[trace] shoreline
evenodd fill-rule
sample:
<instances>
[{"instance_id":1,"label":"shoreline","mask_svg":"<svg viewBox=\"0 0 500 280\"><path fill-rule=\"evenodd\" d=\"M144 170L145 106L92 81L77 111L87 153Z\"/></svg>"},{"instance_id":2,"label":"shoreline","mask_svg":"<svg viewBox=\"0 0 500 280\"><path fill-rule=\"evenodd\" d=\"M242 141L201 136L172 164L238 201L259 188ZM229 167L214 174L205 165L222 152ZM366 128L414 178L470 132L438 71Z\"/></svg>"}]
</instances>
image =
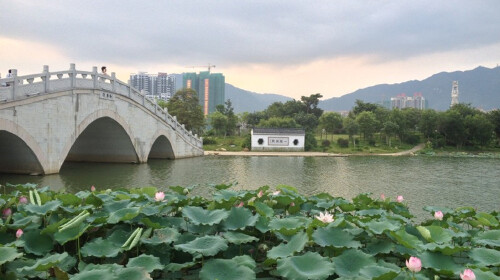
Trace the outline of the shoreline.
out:
<instances>
[{"instance_id":1,"label":"shoreline","mask_svg":"<svg viewBox=\"0 0 500 280\"><path fill-rule=\"evenodd\" d=\"M204 151L204 156L257 156L280 157L338 157L361 156L413 156L415 152L419 151L425 147L425 144L420 144L410 149L405 151L394 153L381 154L381 153L372 154L368 153L354 154L331 153L319 152L265 152L257 151L259 152L245 151Z\"/></svg>"}]
</instances>

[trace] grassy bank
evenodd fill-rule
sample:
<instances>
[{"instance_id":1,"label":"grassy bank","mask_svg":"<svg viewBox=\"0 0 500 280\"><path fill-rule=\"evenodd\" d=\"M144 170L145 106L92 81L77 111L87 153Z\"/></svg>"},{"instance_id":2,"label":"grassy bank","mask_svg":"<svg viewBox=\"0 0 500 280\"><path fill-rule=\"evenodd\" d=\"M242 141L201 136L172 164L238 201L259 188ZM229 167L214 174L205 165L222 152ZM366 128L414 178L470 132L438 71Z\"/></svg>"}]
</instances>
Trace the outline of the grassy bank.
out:
<instances>
[{"instance_id":1,"label":"grassy bank","mask_svg":"<svg viewBox=\"0 0 500 280\"><path fill-rule=\"evenodd\" d=\"M409 279L413 276L417 279L457 279L466 268L471 269L478 279L498 279L499 272L500 225L498 212L478 213L471 207L461 207L454 210L434 206L424 208L429 214L425 221L417 224L403 201L394 201L388 198L373 198L366 193L349 200L324 193L309 197L301 195L292 187L280 186L274 191L265 186L253 191L232 191L229 185L215 185L211 199L189 195L193 188L171 187L163 192L152 187L126 190L104 190L82 191L75 194L52 192L46 188L38 189L32 185L9 186L12 192L0 195L0 205L3 215L0 225L0 279L37 278L46 279L174 279ZM412 274L404 264L412 256L421 259L421 271Z\"/></svg>"}]
</instances>

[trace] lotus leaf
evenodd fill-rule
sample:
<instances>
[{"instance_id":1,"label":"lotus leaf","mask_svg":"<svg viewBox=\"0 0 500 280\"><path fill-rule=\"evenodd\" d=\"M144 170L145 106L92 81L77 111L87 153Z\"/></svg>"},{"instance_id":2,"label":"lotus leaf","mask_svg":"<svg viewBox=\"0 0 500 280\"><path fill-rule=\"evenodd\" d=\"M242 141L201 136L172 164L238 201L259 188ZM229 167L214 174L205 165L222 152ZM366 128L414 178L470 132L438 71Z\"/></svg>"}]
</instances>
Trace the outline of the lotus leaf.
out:
<instances>
[{"instance_id":1,"label":"lotus leaf","mask_svg":"<svg viewBox=\"0 0 500 280\"><path fill-rule=\"evenodd\" d=\"M120 247L117 246L112 242L108 240L104 240L100 237L99 237L85 244L81 249L81 254L84 256L107 257L116 257L120 251Z\"/></svg>"},{"instance_id":2,"label":"lotus leaf","mask_svg":"<svg viewBox=\"0 0 500 280\"><path fill-rule=\"evenodd\" d=\"M23 253L18 253L18 252L16 248L8 247L0 247L0 266L7 262L9 262L15 260L15 259L20 257L23 256Z\"/></svg>"},{"instance_id":3,"label":"lotus leaf","mask_svg":"<svg viewBox=\"0 0 500 280\"><path fill-rule=\"evenodd\" d=\"M92 264L94 263L85 264L82 262L79 263L79 268L80 272L86 271L97 270L108 270L111 272L115 272L116 270L124 268L122 265L114 264L116 263L108 264Z\"/></svg>"},{"instance_id":4,"label":"lotus leaf","mask_svg":"<svg viewBox=\"0 0 500 280\"><path fill-rule=\"evenodd\" d=\"M326 258L322 257L317 253L309 252L305 254L300 256L287 257L287 258L278 260L277 270L277 274L287 279L299 280L314 279L325 279L334 273L334 269L332 263Z\"/></svg>"},{"instance_id":5,"label":"lotus leaf","mask_svg":"<svg viewBox=\"0 0 500 280\"><path fill-rule=\"evenodd\" d=\"M75 195L71 194L65 194L67 193L63 194L56 195L56 198L61 201L63 205L68 206L78 206L80 203L81 205L82 200L81 198Z\"/></svg>"},{"instance_id":6,"label":"lotus leaf","mask_svg":"<svg viewBox=\"0 0 500 280\"><path fill-rule=\"evenodd\" d=\"M476 279L485 280L500 280L500 277L494 274L493 272L489 271L483 271L479 269L472 269L476 277Z\"/></svg>"},{"instance_id":7,"label":"lotus leaf","mask_svg":"<svg viewBox=\"0 0 500 280\"><path fill-rule=\"evenodd\" d=\"M228 248L226 240L219 236L206 236L202 237L199 237L189 242L184 244L174 245L175 249L184 251L193 255L196 254L201 254L204 256L214 256L219 252Z\"/></svg>"},{"instance_id":8,"label":"lotus leaf","mask_svg":"<svg viewBox=\"0 0 500 280\"><path fill-rule=\"evenodd\" d=\"M444 255L438 252L427 252L427 251L419 255L422 263L422 267L431 268L441 273L448 275L452 275L462 269L462 267L454 262L451 256Z\"/></svg>"},{"instance_id":9,"label":"lotus leaf","mask_svg":"<svg viewBox=\"0 0 500 280\"><path fill-rule=\"evenodd\" d=\"M236 261L232 260L224 259L213 259L206 262L200 271L199 275L200 279L212 280L215 279L230 279L247 280L256 279L255 272L251 269L244 265L239 265Z\"/></svg>"},{"instance_id":10,"label":"lotus leaf","mask_svg":"<svg viewBox=\"0 0 500 280\"><path fill-rule=\"evenodd\" d=\"M143 254L139 256L138 257L129 259L129 260L127 264L127 268L132 267L136 267L143 268L149 273L155 270L161 270L165 267L160 263L160 258L150 255Z\"/></svg>"},{"instance_id":11,"label":"lotus leaf","mask_svg":"<svg viewBox=\"0 0 500 280\"><path fill-rule=\"evenodd\" d=\"M50 201L40 206L33 204L29 204L25 206L25 210L34 214L42 215L46 215L48 212L52 212L58 209L58 207L62 204L60 201L56 200L54 201Z\"/></svg>"},{"instance_id":12,"label":"lotus leaf","mask_svg":"<svg viewBox=\"0 0 500 280\"><path fill-rule=\"evenodd\" d=\"M85 199L85 203L88 204L93 205L95 207L101 207L104 203L102 199L93 194L91 194Z\"/></svg>"},{"instance_id":13,"label":"lotus leaf","mask_svg":"<svg viewBox=\"0 0 500 280\"><path fill-rule=\"evenodd\" d=\"M171 271L174 272L179 271L183 269L191 267L197 264L194 262L188 262L186 263L171 263L167 264L165 268L167 271Z\"/></svg>"},{"instance_id":14,"label":"lotus leaf","mask_svg":"<svg viewBox=\"0 0 500 280\"><path fill-rule=\"evenodd\" d=\"M232 184L217 184L219 185L215 185L214 188L216 188L218 190L224 190L232 187L234 185Z\"/></svg>"},{"instance_id":15,"label":"lotus leaf","mask_svg":"<svg viewBox=\"0 0 500 280\"><path fill-rule=\"evenodd\" d=\"M379 220L371 220L370 222L364 223L360 223L360 226L361 225L368 228L369 230L375 234L381 234L386 231L395 231L401 228L401 224L396 221L385 219L381 219Z\"/></svg>"},{"instance_id":16,"label":"lotus leaf","mask_svg":"<svg viewBox=\"0 0 500 280\"><path fill-rule=\"evenodd\" d=\"M339 275L345 277L354 277L358 276L361 270L368 267L375 265L376 263L373 257L359 250L354 249L350 249L343 252L340 256L333 258L333 262L335 266L335 272Z\"/></svg>"},{"instance_id":17,"label":"lotus leaf","mask_svg":"<svg viewBox=\"0 0 500 280\"><path fill-rule=\"evenodd\" d=\"M113 224L115 224L121 221L125 221L130 220L134 218L139 214L140 208L138 207L131 207L129 208L124 208L111 213L110 214L108 219L108 223Z\"/></svg>"},{"instance_id":18,"label":"lotus leaf","mask_svg":"<svg viewBox=\"0 0 500 280\"><path fill-rule=\"evenodd\" d=\"M274 215L274 211L272 208L265 204L261 202L255 202L254 205L255 208L257 213L258 213L262 216L269 217L273 217Z\"/></svg>"},{"instance_id":19,"label":"lotus leaf","mask_svg":"<svg viewBox=\"0 0 500 280\"><path fill-rule=\"evenodd\" d=\"M104 204L103 209L106 211L110 214L119 210L127 208L129 206L130 202L129 200L121 200L117 201L107 202L108 203ZM101 198L101 196L98 197ZM105 200L104 198L103 200Z\"/></svg>"},{"instance_id":20,"label":"lotus leaf","mask_svg":"<svg viewBox=\"0 0 500 280\"><path fill-rule=\"evenodd\" d=\"M225 229L230 230L243 229L248 226L254 226L258 219L259 215L252 215L252 213L249 209L242 207L234 207L229 211L229 215L223 223Z\"/></svg>"},{"instance_id":21,"label":"lotus leaf","mask_svg":"<svg viewBox=\"0 0 500 280\"><path fill-rule=\"evenodd\" d=\"M469 247L455 246L451 244L440 244L430 243L423 245L421 248L430 251L436 251L440 252L445 255L452 255L463 251L467 251L470 249Z\"/></svg>"},{"instance_id":22,"label":"lotus leaf","mask_svg":"<svg viewBox=\"0 0 500 280\"><path fill-rule=\"evenodd\" d=\"M129 268L122 268L118 270L115 272L116 278L116 279L125 280L150 280L152 279L149 274L148 272L141 268L135 267L131 267Z\"/></svg>"},{"instance_id":23,"label":"lotus leaf","mask_svg":"<svg viewBox=\"0 0 500 280\"><path fill-rule=\"evenodd\" d=\"M381 253L383 254L387 254L391 252L394 248L394 244L392 241L384 239L378 239L368 244L366 248L366 252L372 255L376 255Z\"/></svg>"},{"instance_id":24,"label":"lotus leaf","mask_svg":"<svg viewBox=\"0 0 500 280\"><path fill-rule=\"evenodd\" d=\"M394 237L400 244L408 248L413 249L418 249L423 245L422 241L421 241L415 236L406 232L405 229L401 229L398 231L394 232L390 232L390 235Z\"/></svg>"},{"instance_id":25,"label":"lotus leaf","mask_svg":"<svg viewBox=\"0 0 500 280\"><path fill-rule=\"evenodd\" d=\"M472 259L480 266L499 266L500 264L500 251L492 249L482 248L475 248L470 251L469 256Z\"/></svg>"},{"instance_id":26,"label":"lotus leaf","mask_svg":"<svg viewBox=\"0 0 500 280\"><path fill-rule=\"evenodd\" d=\"M249 268L253 270L256 268L256 264L255 260L251 257L247 255L243 255L241 256L237 256L232 258L232 260L233 260L239 265L247 266Z\"/></svg>"},{"instance_id":27,"label":"lotus leaf","mask_svg":"<svg viewBox=\"0 0 500 280\"><path fill-rule=\"evenodd\" d=\"M22 239L25 243L24 248L26 252L41 256L49 252L53 249L54 241L50 235L42 234L40 229L35 229L37 230L32 230L27 232L22 235Z\"/></svg>"},{"instance_id":28,"label":"lotus leaf","mask_svg":"<svg viewBox=\"0 0 500 280\"><path fill-rule=\"evenodd\" d=\"M231 190L222 190L214 194L214 200L220 203L230 201L234 201L238 199L240 194L239 192Z\"/></svg>"},{"instance_id":29,"label":"lotus leaf","mask_svg":"<svg viewBox=\"0 0 500 280\"><path fill-rule=\"evenodd\" d=\"M355 212L360 216L385 216L387 213L387 211L382 209L364 209L366 210L362 210Z\"/></svg>"},{"instance_id":30,"label":"lotus leaf","mask_svg":"<svg viewBox=\"0 0 500 280\"><path fill-rule=\"evenodd\" d=\"M130 192L132 194L137 194L142 195L140 194L145 194L151 197L154 197L157 191L158 191L156 187L143 187L141 188L131 189Z\"/></svg>"},{"instance_id":31,"label":"lotus leaf","mask_svg":"<svg viewBox=\"0 0 500 280\"><path fill-rule=\"evenodd\" d=\"M296 216L298 217L280 218L273 218L269 223L269 227L270 229L279 231L286 234L293 234L298 231L301 229L299 228L304 228L308 226L311 221L310 219L304 217L300 217Z\"/></svg>"},{"instance_id":32,"label":"lotus leaf","mask_svg":"<svg viewBox=\"0 0 500 280\"><path fill-rule=\"evenodd\" d=\"M106 269L98 269L94 270L81 272L72 276L71 279L74 280L114 280L115 278L111 271Z\"/></svg>"},{"instance_id":33,"label":"lotus leaf","mask_svg":"<svg viewBox=\"0 0 500 280\"><path fill-rule=\"evenodd\" d=\"M500 230L489 230L491 231L487 231L479 233L472 240L475 244L479 244L491 246L496 247L500 247Z\"/></svg>"},{"instance_id":34,"label":"lotus leaf","mask_svg":"<svg viewBox=\"0 0 500 280\"><path fill-rule=\"evenodd\" d=\"M435 242L439 244L451 242L452 237L448 230L441 228L443 227L437 226L428 226L424 227L422 226L418 226L417 229L427 241Z\"/></svg>"},{"instance_id":35,"label":"lotus leaf","mask_svg":"<svg viewBox=\"0 0 500 280\"><path fill-rule=\"evenodd\" d=\"M89 228L89 224L81 223L79 226L68 229L54 234L54 238L59 244L63 245L67 242L78 238Z\"/></svg>"},{"instance_id":36,"label":"lotus leaf","mask_svg":"<svg viewBox=\"0 0 500 280\"><path fill-rule=\"evenodd\" d=\"M494 216L487 213L482 212L477 214L475 216L479 223L484 226L495 227L499 226L499 222L498 221Z\"/></svg>"},{"instance_id":37,"label":"lotus leaf","mask_svg":"<svg viewBox=\"0 0 500 280\"><path fill-rule=\"evenodd\" d=\"M312 236L315 242L322 247L329 246L340 248L357 248L361 247L361 243L358 241L354 241L354 236L344 230L340 228L330 226L325 228L319 228L314 232Z\"/></svg>"},{"instance_id":38,"label":"lotus leaf","mask_svg":"<svg viewBox=\"0 0 500 280\"><path fill-rule=\"evenodd\" d=\"M155 229L152 236L149 238L142 238L141 241L142 243L147 244L155 245L162 244L168 244L174 242L179 238L180 234L175 228L163 228L161 229Z\"/></svg>"},{"instance_id":39,"label":"lotus leaf","mask_svg":"<svg viewBox=\"0 0 500 280\"><path fill-rule=\"evenodd\" d=\"M283 258L291 255L295 252L299 252L302 251L305 245L309 239L308 238L307 234L303 232L302 232L295 235L291 238L290 242L286 243L287 244L283 243L275 247L268 251L267 256L269 258L275 259L279 258Z\"/></svg>"},{"instance_id":40,"label":"lotus leaf","mask_svg":"<svg viewBox=\"0 0 500 280\"><path fill-rule=\"evenodd\" d=\"M182 209L183 216L188 218L193 224L200 225L198 224L207 225L212 225L220 223L222 220L228 218L229 212L221 209L217 210L206 210L200 207L190 206Z\"/></svg>"},{"instance_id":41,"label":"lotus leaf","mask_svg":"<svg viewBox=\"0 0 500 280\"><path fill-rule=\"evenodd\" d=\"M396 270L385 267L379 266L380 265L375 265L364 267L360 270L360 274L368 279L392 279L396 277L399 273L401 269Z\"/></svg>"},{"instance_id":42,"label":"lotus leaf","mask_svg":"<svg viewBox=\"0 0 500 280\"><path fill-rule=\"evenodd\" d=\"M233 243L238 245L240 244L247 243L255 241L258 241L259 239L252 236L237 232L226 232L222 235L229 241L227 242Z\"/></svg>"},{"instance_id":43,"label":"lotus leaf","mask_svg":"<svg viewBox=\"0 0 500 280\"><path fill-rule=\"evenodd\" d=\"M150 205L143 207L141 209L141 214L143 214L147 216L150 216L157 215L163 207L163 205L157 205L153 206Z\"/></svg>"},{"instance_id":44,"label":"lotus leaf","mask_svg":"<svg viewBox=\"0 0 500 280\"><path fill-rule=\"evenodd\" d=\"M37 260L32 266L28 266L20 268L19 270L22 271L45 271L52 267L56 266L58 264L68 257L68 254L69 253L65 252L61 254L57 254L48 255L43 258Z\"/></svg>"}]
</instances>

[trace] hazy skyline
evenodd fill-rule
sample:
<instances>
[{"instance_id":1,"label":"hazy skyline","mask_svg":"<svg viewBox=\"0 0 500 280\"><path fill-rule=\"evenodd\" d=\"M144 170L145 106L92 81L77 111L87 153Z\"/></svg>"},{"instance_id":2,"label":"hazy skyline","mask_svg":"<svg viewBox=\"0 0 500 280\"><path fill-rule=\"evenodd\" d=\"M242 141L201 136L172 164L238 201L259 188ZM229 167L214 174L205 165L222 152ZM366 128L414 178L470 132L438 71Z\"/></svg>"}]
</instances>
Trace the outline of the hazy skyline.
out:
<instances>
[{"instance_id":1,"label":"hazy skyline","mask_svg":"<svg viewBox=\"0 0 500 280\"><path fill-rule=\"evenodd\" d=\"M70 63L76 63L79 70L90 70L92 66L106 65L110 72L116 72L119 79L127 81L129 74L137 71L179 73L193 71L189 66L215 64L214 72L222 72L226 77L226 82L247 90L263 93L275 93L297 98L319 92L325 99L349 93L357 89L381 83L397 83L415 79L424 79L437 72L473 69L478 66L495 67L500 61L500 2L495 0L485 1L207 1L0 1L3 10L0 19L0 72L4 78L8 68L17 68L20 75L42 72L42 65L49 65L52 71L68 69Z\"/></svg>"}]
</instances>

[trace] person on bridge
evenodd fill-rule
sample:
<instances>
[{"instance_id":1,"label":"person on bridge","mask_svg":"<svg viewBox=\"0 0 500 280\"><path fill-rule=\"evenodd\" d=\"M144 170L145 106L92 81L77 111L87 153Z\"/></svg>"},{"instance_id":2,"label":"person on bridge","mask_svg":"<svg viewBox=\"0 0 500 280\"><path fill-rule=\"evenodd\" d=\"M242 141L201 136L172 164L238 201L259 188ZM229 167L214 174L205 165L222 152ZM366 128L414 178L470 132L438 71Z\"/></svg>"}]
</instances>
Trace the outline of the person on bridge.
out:
<instances>
[{"instance_id":1,"label":"person on bridge","mask_svg":"<svg viewBox=\"0 0 500 280\"><path fill-rule=\"evenodd\" d=\"M107 70L106 66L102 66L101 69L103 75L109 75L107 74Z\"/></svg>"}]
</instances>

